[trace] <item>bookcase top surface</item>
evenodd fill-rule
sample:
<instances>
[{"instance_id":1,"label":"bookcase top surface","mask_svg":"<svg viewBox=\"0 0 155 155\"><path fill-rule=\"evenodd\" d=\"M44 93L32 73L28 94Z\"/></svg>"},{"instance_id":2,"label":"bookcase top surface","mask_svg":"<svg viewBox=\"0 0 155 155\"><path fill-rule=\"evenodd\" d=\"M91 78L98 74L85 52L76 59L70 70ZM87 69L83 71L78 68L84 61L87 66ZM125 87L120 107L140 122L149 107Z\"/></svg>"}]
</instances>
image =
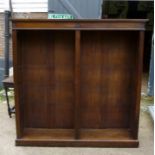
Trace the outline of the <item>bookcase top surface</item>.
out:
<instances>
[{"instance_id":1,"label":"bookcase top surface","mask_svg":"<svg viewBox=\"0 0 155 155\"><path fill-rule=\"evenodd\" d=\"M82 19L64 20L46 19L12 19L12 23L13 30L36 30L34 29L41 30L82 30L145 30L145 23L149 20L147 19L102 19L98 20L88 19Z\"/></svg>"},{"instance_id":2,"label":"bookcase top surface","mask_svg":"<svg viewBox=\"0 0 155 155\"><path fill-rule=\"evenodd\" d=\"M80 22L89 22L87 21L96 22L111 22L111 21L115 22L119 21L128 22L146 22L149 20L147 19L33 19L19 18L12 18L12 21L27 21L25 22L30 21L41 21L45 22L45 21L47 22L48 21L52 22L50 21L66 22L66 21L73 22L77 22L75 21Z\"/></svg>"}]
</instances>

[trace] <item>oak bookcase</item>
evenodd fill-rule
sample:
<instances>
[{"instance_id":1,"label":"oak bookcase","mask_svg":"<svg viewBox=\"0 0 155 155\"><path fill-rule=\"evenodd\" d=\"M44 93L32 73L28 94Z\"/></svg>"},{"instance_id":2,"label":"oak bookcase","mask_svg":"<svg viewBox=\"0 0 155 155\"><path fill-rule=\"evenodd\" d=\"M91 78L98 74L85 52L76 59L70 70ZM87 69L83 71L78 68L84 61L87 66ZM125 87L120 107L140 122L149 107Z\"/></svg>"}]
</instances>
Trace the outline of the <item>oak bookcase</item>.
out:
<instances>
[{"instance_id":1,"label":"oak bookcase","mask_svg":"<svg viewBox=\"0 0 155 155\"><path fill-rule=\"evenodd\" d=\"M99 147L138 147L138 129L140 102L141 80L142 68L143 50L144 34L146 19L125 19L85 20L58 20L24 19L12 19L13 33L13 58L14 70L15 92L16 124L17 134L16 145L33 146L76 146Z\"/></svg>"}]
</instances>

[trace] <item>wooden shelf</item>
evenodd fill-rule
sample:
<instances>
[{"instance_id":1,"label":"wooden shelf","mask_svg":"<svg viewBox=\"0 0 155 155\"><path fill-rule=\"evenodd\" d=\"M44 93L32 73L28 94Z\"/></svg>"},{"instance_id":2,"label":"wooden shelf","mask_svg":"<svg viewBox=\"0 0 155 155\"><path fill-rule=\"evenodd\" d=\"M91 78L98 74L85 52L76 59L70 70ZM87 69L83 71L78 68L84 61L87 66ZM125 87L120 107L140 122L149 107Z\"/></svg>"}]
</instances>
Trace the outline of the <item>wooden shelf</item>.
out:
<instances>
[{"instance_id":1,"label":"wooden shelf","mask_svg":"<svg viewBox=\"0 0 155 155\"><path fill-rule=\"evenodd\" d=\"M16 122L17 128L17 134L16 145L31 146L63 146L106 147L138 147L138 128L140 101L141 81L143 52L144 32L146 20L65 20L61 21L55 20L25 20L19 19L13 21L13 48L15 91Z\"/></svg>"},{"instance_id":2,"label":"wooden shelf","mask_svg":"<svg viewBox=\"0 0 155 155\"><path fill-rule=\"evenodd\" d=\"M16 140L16 145L20 146L24 145L31 146L35 145L40 146L73 146L82 147L89 146L96 147L94 146L105 147L118 147L119 145L122 147L137 147L139 144L138 140L136 140L131 136L131 132L127 129L80 129L79 134L80 132L80 136L78 140L75 140L74 134L74 129L38 129L26 128L24 132L24 136L21 138Z\"/></svg>"},{"instance_id":3,"label":"wooden shelf","mask_svg":"<svg viewBox=\"0 0 155 155\"><path fill-rule=\"evenodd\" d=\"M123 140L133 140L132 136L131 135L131 131L127 129L80 129L79 131L80 135L79 139L82 140L116 140L118 139ZM39 136L42 139L46 138L51 139L55 139L59 140L62 139L66 139L71 140L69 139L74 139L74 129L40 129L28 128L24 130L24 138L29 137L30 139L32 138L34 139Z\"/></svg>"}]
</instances>

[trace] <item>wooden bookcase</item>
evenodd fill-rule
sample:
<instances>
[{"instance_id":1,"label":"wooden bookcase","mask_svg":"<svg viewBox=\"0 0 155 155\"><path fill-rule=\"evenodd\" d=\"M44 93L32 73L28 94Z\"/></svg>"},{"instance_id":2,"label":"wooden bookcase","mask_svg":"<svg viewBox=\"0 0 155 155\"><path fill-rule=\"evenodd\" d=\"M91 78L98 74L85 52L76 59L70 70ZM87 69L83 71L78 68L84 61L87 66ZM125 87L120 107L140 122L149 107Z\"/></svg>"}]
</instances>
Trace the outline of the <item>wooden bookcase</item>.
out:
<instances>
[{"instance_id":1,"label":"wooden bookcase","mask_svg":"<svg viewBox=\"0 0 155 155\"><path fill-rule=\"evenodd\" d=\"M145 23L148 20L136 19L130 19L126 20L120 19L114 20L110 19L102 20L59 20L19 19L12 19L13 33L13 54L14 70L15 92L16 119L17 133L16 145L35 146L77 146L100 147L137 147L139 143L138 138L138 129L141 85L142 64Z\"/></svg>"}]
</instances>

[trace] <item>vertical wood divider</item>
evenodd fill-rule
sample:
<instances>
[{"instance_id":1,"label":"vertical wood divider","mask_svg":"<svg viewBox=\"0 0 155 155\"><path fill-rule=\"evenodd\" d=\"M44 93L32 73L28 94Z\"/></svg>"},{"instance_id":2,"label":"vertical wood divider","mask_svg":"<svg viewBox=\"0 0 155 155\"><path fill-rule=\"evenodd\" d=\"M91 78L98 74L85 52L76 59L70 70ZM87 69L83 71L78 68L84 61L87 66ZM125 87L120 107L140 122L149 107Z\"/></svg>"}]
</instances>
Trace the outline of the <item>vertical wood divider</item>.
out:
<instances>
[{"instance_id":1,"label":"vertical wood divider","mask_svg":"<svg viewBox=\"0 0 155 155\"><path fill-rule=\"evenodd\" d=\"M80 42L81 34L79 30L76 30L75 33L75 101L74 118L75 122L74 120L75 124L74 123L75 131L75 139L79 139L79 138L80 134L79 136L80 120L80 114L79 116L80 108L80 47L81 49L80 44Z\"/></svg>"},{"instance_id":2,"label":"vertical wood divider","mask_svg":"<svg viewBox=\"0 0 155 155\"><path fill-rule=\"evenodd\" d=\"M22 118L21 112L22 110L21 104L19 99L21 94L20 95L19 80L20 82L19 77L20 69L19 71L17 67L19 67L18 64L19 60L19 56L17 44L17 31L15 30L12 31L13 41L13 64L14 68L13 66L14 76L13 76L15 83L14 89L15 93L15 101L16 113L15 117L16 115L16 124L17 138L21 138L22 137L23 129L23 121L21 120Z\"/></svg>"}]
</instances>

